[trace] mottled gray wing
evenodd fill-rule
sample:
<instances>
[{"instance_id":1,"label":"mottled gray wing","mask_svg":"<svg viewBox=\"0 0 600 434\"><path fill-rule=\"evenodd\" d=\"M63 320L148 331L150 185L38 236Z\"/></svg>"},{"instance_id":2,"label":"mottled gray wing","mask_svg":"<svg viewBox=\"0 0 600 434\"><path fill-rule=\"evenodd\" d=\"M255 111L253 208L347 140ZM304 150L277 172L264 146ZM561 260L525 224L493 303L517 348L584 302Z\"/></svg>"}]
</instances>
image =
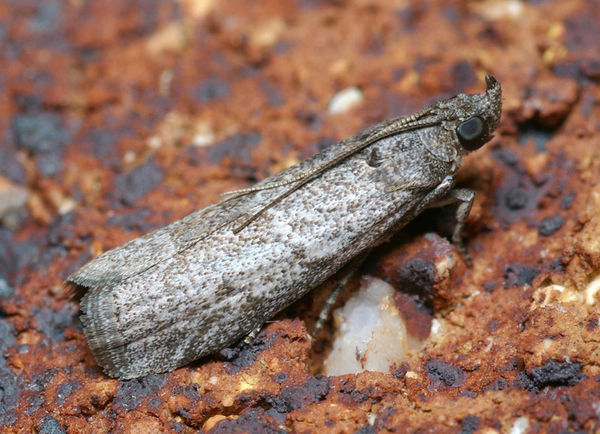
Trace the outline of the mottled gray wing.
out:
<instances>
[{"instance_id":1,"label":"mottled gray wing","mask_svg":"<svg viewBox=\"0 0 600 434\"><path fill-rule=\"evenodd\" d=\"M232 222L241 215L242 204L244 197L226 202L214 204L193 213L177 221L138 238L134 239L119 247L108 251L91 261L69 276L67 281L93 289L115 284L140 273L172 256L177 253L189 248L211 234Z\"/></svg>"},{"instance_id":2,"label":"mottled gray wing","mask_svg":"<svg viewBox=\"0 0 600 434\"><path fill-rule=\"evenodd\" d=\"M129 242L118 248L106 252L93 260L68 277L67 281L92 289L113 285L142 272L174 255L192 247L218 230L230 229L237 232L255 219L266 209L276 204L283 198L343 160L371 144L385 137L415 127L409 121L417 116L387 120L372 126L347 139L332 145L316 155L292 167L264 180L248 191L223 200L191 214L182 219ZM270 185L275 185L280 188L271 189Z\"/></svg>"},{"instance_id":3,"label":"mottled gray wing","mask_svg":"<svg viewBox=\"0 0 600 434\"><path fill-rule=\"evenodd\" d=\"M91 261L69 276L66 281L92 289L113 285L143 272L174 255L192 247L218 230L233 229L242 221L271 202L281 191L282 187L233 196L195 212L181 219L138 238L134 239L119 247L106 252ZM256 186L267 185L284 181L312 169L322 163L323 159L333 159L353 143L352 138L332 145L320 154L312 157L290 168L263 180Z\"/></svg>"}]
</instances>

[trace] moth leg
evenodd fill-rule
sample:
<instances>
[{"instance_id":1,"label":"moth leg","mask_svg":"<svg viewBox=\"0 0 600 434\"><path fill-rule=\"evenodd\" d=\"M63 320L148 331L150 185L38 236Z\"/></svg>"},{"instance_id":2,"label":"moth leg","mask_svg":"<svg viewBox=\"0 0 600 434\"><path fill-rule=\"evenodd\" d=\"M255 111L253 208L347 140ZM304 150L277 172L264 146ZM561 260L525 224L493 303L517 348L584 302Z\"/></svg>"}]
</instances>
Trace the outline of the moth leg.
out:
<instances>
[{"instance_id":1,"label":"moth leg","mask_svg":"<svg viewBox=\"0 0 600 434\"><path fill-rule=\"evenodd\" d=\"M456 212L456 218L457 222L452 237L452 242L455 245L469 267L472 267L472 260L463 243L462 234L463 229L472 207L475 195L475 191L465 188L457 188L451 190L446 197L430 205L430 207L438 207L459 202Z\"/></svg>"},{"instance_id":2,"label":"moth leg","mask_svg":"<svg viewBox=\"0 0 600 434\"><path fill-rule=\"evenodd\" d=\"M341 291L346 285L350 279L354 276L370 251L370 249L363 252L353 260L346 266L346 270L334 289L330 294L321 310L313 331L312 336L316 337L321 330L328 319L332 309Z\"/></svg>"},{"instance_id":3,"label":"moth leg","mask_svg":"<svg viewBox=\"0 0 600 434\"><path fill-rule=\"evenodd\" d=\"M312 335L313 337L317 336L323 327L324 323L328 320L331 310L337 299L341 291L345 286L351 277L355 274L355 269L350 272L345 274L342 278L337 284L334 290L330 294L325 302L325 303L319 314L319 316L314 328Z\"/></svg>"},{"instance_id":4,"label":"moth leg","mask_svg":"<svg viewBox=\"0 0 600 434\"><path fill-rule=\"evenodd\" d=\"M249 332L247 336L245 337L244 342L246 345L250 345L252 342L260 332L263 326L263 324L261 324Z\"/></svg>"},{"instance_id":5,"label":"moth leg","mask_svg":"<svg viewBox=\"0 0 600 434\"><path fill-rule=\"evenodd\" d=\"M387 193L391 193L396 191L405 190L410 188L417 189L423 186L423 184L421 184L417 181L414 180L403 184L390 186L385 189L386 194Z\"/></svg>"}]
</instances>

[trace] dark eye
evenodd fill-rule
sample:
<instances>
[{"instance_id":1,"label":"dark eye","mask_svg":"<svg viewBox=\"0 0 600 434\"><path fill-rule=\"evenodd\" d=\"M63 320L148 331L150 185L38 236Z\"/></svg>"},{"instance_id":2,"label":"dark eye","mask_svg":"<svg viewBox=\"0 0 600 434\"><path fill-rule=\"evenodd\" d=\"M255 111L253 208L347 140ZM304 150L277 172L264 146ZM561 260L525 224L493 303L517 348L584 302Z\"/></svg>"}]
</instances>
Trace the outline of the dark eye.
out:
<instances>
[{"instance_id":1,"label":"dark eye","mask_svg":"<svg viewBox=\"0 0 600 434\"><path fill-rule=\"evenodd\" d=\"M466 150L471 151L479 148L487 141L488 129L486 122L481 118L477 116L474 116L462 122L457 126L456 131L458 137L461 144Z\"/></svg>"}]
</instances>

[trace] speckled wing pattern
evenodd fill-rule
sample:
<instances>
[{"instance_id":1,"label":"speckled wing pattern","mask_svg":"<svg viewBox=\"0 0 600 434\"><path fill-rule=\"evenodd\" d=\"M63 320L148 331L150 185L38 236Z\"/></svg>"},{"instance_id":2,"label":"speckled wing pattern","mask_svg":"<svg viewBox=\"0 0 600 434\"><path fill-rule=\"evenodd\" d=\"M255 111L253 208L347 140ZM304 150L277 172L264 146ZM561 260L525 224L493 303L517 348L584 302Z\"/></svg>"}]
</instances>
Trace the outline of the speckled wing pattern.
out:
<instances>
[{"instance_id":1,"label":"speckled wing pattern","mask_svg":"<svg viewBox=\"0 0 600 434\"><path fill-rule=\"evenodd\" d=\"M488 79L488 92L477 95L462 95L439 102L418 114L381 123L331 147L301 163L263 181L250 191L242 191L171 224L103 254L69 276L68 281L88 289L81 301L84 332L94 355L107 374L121 378L135 378L149 373L169 371L231 344L332 275L354 257L383 239L392 231L402 227L429 204L447 195L454 185L452 175L459 166L463 151L456 137L456 124L473 115L484 117L493 132L499 120L500 86L494 79Z\"/></svg>"}]
</instances>

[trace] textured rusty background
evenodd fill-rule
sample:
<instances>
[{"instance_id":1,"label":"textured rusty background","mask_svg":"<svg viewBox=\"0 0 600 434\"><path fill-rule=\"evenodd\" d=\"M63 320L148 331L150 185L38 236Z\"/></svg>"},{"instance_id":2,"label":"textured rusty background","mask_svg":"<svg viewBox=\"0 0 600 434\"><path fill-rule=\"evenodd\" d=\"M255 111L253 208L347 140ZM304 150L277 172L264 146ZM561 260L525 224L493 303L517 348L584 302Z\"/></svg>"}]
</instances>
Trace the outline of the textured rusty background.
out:
<instances>
[{"instance_id":1,"label":"textured rusty background","mask_svg":"<svg viewBox=\"0 0 600 434\"><path fill-rule=\"evenodd\" d=\"M600 3L596 1L456 1L182 0L174 3L155 0L5 0L0 5L0 208L21 195L15 209L0 218L0 429L9 432L105 432L196 431L381 431L508 432L517 418L526 417L532 432L593 431L600 415L600 308L588 285L600 272ZM481 92L485 71L494 74L504 86L503 121L494 141L468 159L459 179L479 192L466 232L475 267L468 269L460 262L446 274L442 269L445 256L454 251L445 238L451 229L450 210L425 214L372 256L362 270L393 283L414 334L425 337L435 316L443 330L389 374L369 373L328 378L317 374L328 343L325 337L311 343L307 336L330 283L294 305L264 330L252 346L235 348L172 373L123 382L105 377L94 363L77 319L78 306L64 295L62 282L69 273L95 255L215 201L219 192L246 185L297 161L377 120L415 111L431 100L461 92ZM326 108L333 95L350 86L360 87L365 101L345 114L329 115Z\"/></svg>"}]
</instances>

